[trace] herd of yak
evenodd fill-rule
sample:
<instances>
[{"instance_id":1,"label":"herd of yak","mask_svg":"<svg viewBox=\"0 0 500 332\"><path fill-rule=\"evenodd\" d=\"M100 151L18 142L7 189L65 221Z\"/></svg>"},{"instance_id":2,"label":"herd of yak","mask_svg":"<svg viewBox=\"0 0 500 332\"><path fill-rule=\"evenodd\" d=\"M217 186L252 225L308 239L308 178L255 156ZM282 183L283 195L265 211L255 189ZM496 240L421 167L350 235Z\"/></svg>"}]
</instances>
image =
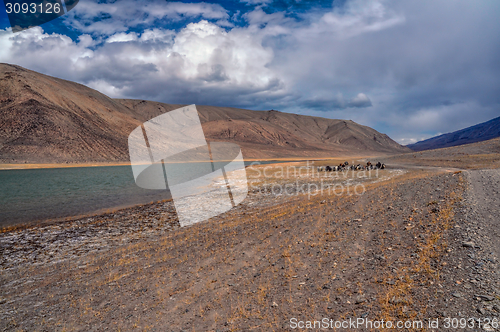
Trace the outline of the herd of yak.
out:
<instances>
[{"instance_id":1,"label":"herd of yak","mask_svg":"<svg viewBox=\"0 0 500 332\"><path fill-rule=\"evenodd\" d=\"M317 168L317 171L320 172L324 171L327 172L336 171L357 170L366 170L381 169L385 169L386 165L379 162L377 162L374 166L371 162L367 162L366 166L362 166L361 164L355 165L349 165L348 161L343 163L342 163L337 166L321 166Z\"/></svg>"}]
</instances>

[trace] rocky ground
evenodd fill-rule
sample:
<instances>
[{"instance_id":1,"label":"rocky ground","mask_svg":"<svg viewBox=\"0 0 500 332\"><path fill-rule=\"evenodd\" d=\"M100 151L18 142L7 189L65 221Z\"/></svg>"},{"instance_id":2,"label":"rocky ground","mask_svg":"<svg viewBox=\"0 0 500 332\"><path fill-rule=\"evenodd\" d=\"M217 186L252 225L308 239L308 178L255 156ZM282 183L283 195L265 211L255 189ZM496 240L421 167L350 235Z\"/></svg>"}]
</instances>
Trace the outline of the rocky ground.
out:
<instances>
[{"instance_id":1,"label":"rocky ground","mask_svg":"<svg viewBox=\"0 0 500 332\"><path fill-rule=\"evenodd\" d=\"M462 210L462 216L465 221L464 225L457 236L461 237L462 250L467 252L467 256L461 265L456 268L464 270L471 284L463 286L468 290L469 297L478 313L483 315L492 314L497 317L500 310L499 302L500 296L500 268L499 263L500 249L500 170L477 170L465 172L468 188Z\"/></svg>"},{"instance_id":2,"label":"rocky ground","mask_svg":"<svg viewBox=\"0 0 500 332\"><path fill-rule=\"evenodd\" d=\"M5 232L0 235L1 262L0 279L0 327L4 330L34 331L71 330L92 331L115 330L178 331L271 331L291 330L290 319L313 321L326 317L336 320L360 318L390 321L420 320L427 328L429 319L439 319L442 331L447 317L473 319L475 327L462 330L483 330L494 331L496 324L485 325L486 319L498 319L500 311L498 212L500 205L498 170L453 172L417 169L404 171L388 170L375 179L362 180L366 191L361 195L325 191L311 196L298 191L290 196L273 193L272 183L256 181L244 203L223 215L189 227L179 228L171 201L122 210L111 214L80 219L70 222ZM305 175L296 180L300 183L318 183L318 179ZM337 183L347 184L357 179L336 179Z\"/></svg>"}]
</instances>

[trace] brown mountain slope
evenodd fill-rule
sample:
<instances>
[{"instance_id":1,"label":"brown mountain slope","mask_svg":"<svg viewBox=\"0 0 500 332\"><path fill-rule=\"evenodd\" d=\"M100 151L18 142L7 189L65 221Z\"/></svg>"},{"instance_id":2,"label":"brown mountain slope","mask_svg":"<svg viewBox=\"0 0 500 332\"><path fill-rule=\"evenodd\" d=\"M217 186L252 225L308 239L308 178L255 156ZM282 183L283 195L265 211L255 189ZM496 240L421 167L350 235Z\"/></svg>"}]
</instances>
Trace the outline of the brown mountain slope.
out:
<instances>
[{"instance_id":1,"label":"brown mountain slope","mask_svg":"<svg viewBox=\"0 0 500 332\"><path fill-rule=\"evenodd\" d=\"M112 99L96 91L82 85L37 73L18 66L0 64L0 163L25 162L33 163L90 162L99 161L103 162L128 161L127 139L130 132L143 122L181 106L148 101ZM400 153L409 151L386 136L368 127L362 126L351 121L335 120L270 111L254 111L232 108L197 105L207 140L215 141L230 141L241 145L245 158L295 158L385 154Z\"/></svg>"},{"instance_id":2,"label":"brown mountain slope","mask_svg":"<svg viewBox=\"0 0 500 332\"><path fill-rule=\"evenodd\" d=\"M79 162L96 161L111 161L126 160L127 142L125 135L141 123L126 107L96 91L82 85L44 75L15 66L0 65L0 142L0 158L5 162L23 161L34 162L56 162L75 161Z\"/></svg>"},{"instance_id":3,"label":"brown mountain slope","mask_svg":"<svg viewBox=\"0 0 500 332\"><path fill-rule=\"evenodd\" d=\"M285 113L274 111L253 111L233 108L197 105L206 138L210 141L232 141L242 146L246 158L275 158L298 157L324 157L356 155L369 155L402 153L412 151L395 142L386 135L378 132L372 128L360 125L350 120L339 120ZM148 101L132 100L117 100L146 120L181 106Z\"/></svg>"}]
</instances>

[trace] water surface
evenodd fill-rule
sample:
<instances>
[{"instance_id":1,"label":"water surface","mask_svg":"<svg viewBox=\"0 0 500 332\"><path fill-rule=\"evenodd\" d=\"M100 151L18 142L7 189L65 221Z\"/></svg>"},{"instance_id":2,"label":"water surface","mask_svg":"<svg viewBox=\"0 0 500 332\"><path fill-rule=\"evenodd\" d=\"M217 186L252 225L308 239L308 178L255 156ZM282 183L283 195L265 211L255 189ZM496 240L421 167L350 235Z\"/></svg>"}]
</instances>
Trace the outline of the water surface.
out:
<instances>
[{"instance_id":1,"label":"water surface","mask_svg":"<svg viewBox=\"0 0 500 332\"><path fill-rule=\"evenodd\" d=\"M169 190L154 190L142 189L135 184L131 166L101 166L99 167L87 167L36 169L6 170L0 171L0 227L30 222L89 214L104 210L153 202L170 198ZM276 163L277 161L257 162L263 164Z\"/></svg>"}]
</instances>

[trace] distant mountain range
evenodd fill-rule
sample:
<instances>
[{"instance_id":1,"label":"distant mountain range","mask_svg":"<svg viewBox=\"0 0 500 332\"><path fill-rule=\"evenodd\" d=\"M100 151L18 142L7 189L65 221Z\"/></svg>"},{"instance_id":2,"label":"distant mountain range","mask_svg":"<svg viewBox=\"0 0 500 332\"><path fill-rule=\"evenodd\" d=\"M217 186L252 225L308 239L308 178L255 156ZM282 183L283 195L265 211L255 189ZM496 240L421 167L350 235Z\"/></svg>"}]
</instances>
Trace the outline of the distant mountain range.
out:
<instances>
[{"instance_id":1,"label":"distant mountain range","mask_svg":"<svg viewBox=\"0 0 500 332\"><path fill-rule=\"evenodd\" d=\"M30 163L101 162L113 162L128 161L128 136L132 130L151 118L182 106L149 101L112 99L97 91L76 83L48 76L13 65L0 64L0 163L26 162ZM205 135L208 141L227 141L239 144L242 148L244 157L248 159L289 158L321 158L342 156L381 155L410 152L408 148L400 145L385 135L349 120L336 120L270 111L254 111L234 108L197 105Z\"/></svg>"},{"instance_id":2,"label":"distant mountain range","mask_svg":"<svg viewBox=\"0 0 500 332\"><path fill-rule=\"evenodd\" d=\"M495 138L500 137L500 116L491 120L464 129L427 139L413 144L406 145L414 151L418 151L442 148L456 146L466 144L479 142Z\"/></svg>"}]
</instances>

